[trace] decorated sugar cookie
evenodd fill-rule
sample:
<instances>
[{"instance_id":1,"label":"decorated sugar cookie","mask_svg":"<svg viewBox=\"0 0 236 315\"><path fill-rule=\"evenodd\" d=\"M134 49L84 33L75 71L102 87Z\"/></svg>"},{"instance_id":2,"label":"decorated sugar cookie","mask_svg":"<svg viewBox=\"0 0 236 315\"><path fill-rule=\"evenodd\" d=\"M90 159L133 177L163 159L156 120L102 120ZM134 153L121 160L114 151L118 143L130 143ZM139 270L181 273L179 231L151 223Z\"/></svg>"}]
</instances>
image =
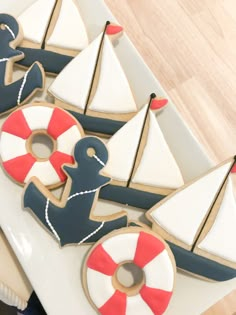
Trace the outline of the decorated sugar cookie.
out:
<instances>
[{"instance_id":1,"label":"decorated sugar cookie","mask_svg":"<svg viewBox=\"0 0 236 315\"><path fill-rule=\"evenodd\" d=\"M39 60L43 65L47 72L55 74L59 73L68 62L88 45L89 41L85 25L81 16L78 2L75 0L37 0L17 17L24 31L24 40L21 44L20 50L24 51L26 58L19 64L26 66L33 60Z\"/></svg>"},{"instance_id":2,"label":"decorated sugar cookie","mask_svg":"<svg viewBox=\"0 0 236 315\"><path fill-rule=\"evenodd\" d=\"M49 93L55 97L55 103L60 106L69 110L80 120L85 129L89 130L96 133L105 133L111 135L136 114L138 110L138 106L132 91L125 69L120 62L120 58L113 46L114 39L121 37L124 29L120 26L107 22L104 29L103 33L99 34L87 48L70 62L57 77L49 88ZM166 98L159 101L161 102L167 102Z\"/></svg>"},{"instance_id":3,"label":"decorated sugar cookie","mask_svg":"<svg viewBox=\"0 0 236 315\"><path fill-rule=\"evenodd\" d=\"M61 200L56 199L53 194L48 191L37 178L33 178L25 188L23 203L25 208L30 208L34 214L59 242L61 246L73 243L73 244L92 243L96 241L111 231L127 226L127 214L123 211L110 216L101 216L97 217L93 215L93 209L95 206L100 188L110 182L110 178L104 175L100 172L104 167L108 159L108 153L106 148L102 141L94 137L85 137L76 144L74 151L75 165L66 165L62 168L68 176L68 178Z\"/></svg>"},{"instance_id":4,"label":"decorated sugar cookie","mask_svg":"<svg viewBox=\"0 0 236 315\"><path fill-rule=\"evenodd\" d=\"M230 279L236 276L236 247L235 243L236 235L236 205L231 182L229 175L236 172L235 162L235 158L231 158L211 170L205 175L182 187L172 194L156 205L147 213L147 217L152 221L154 231L170 242L173 251L177 258L177 266L190 272L210 279L222 281Z\"/></svg>"},{"instance_id":5,"label":"decorated sugar cookie","mask_svg":"<svg viewBox=\"0 0 236 315\"><path fill-rule=\"evenodd\" d=\"M88 297L91 302L101 315L132 315L140 314L145 315L160 315L164 313L167 308L171 298L174 286L175 272L175 263L171 252L168 246L162 239L149 229L133 227L131 227L112 232L97 242L90 251L84 264L84 287ZM142 271L142 278L140 282L135 284L131 287L127 287L121 283L118 277L118 272L121 266L125 266L128 263L132 263Z\"/></svg>"},{"instance_id":6,"label":"decorated sugar cookie","mask_svg":"<svg viewBox=\"0 0 236 315\"><path fill-rule=\"evenodd\" d=\"M0 138L1 144L1 155L2 165L4 169L11 178L20 184L26 184L32 176L37 176L43 184L51 188L61 185L67 179L61 167L64 163L73 163L73 150L76 143L83 135L83 129L75 118L65 111L47 103L37 103L34 105L27 105L15 111L7 118L2 126ZM42 158L37 156L32 149L32 144L34 137L40 135L46 136L50 138L53 144L53 151L49 158Z\"/></svg>"},{"instance_id":7,"label":"decorated sugar cookie","mask_svg":"<svg viewBox=\"0 0 236 315\"><path fill-rule=\"evenodd\" d=\"M9 112L17 106L25 103L29 97L31 97L38 89L42 89L44 84L44 72L42 66L36 61L25 74L23 78L13 82L12 80L13 64L20 59L24 58L24 54L20 51L15 49L17 45L21 42L23 37L21 29L18 24L14 17L6 14L0 14L0 115Z\"/></svg>"},{"instance_id":8,"label":"decorated sugar cookie","mask_svg":"<svg viewBox=\"0 0 236 315\"><path fill-rule=\"evenodd\" d=\"M100 197L111 201L114 197L119 202L142 208L148 209L167 195L184 184L184 181L178 163L173 155L169 146L155 116L154 111L162 108L166 105L166 101L158 99L155 94L151 94L149 103L145 106L128 122L117 132L110 138L107 144L110 154L110 158L106 166L105 170L113 179L110 186L105 188Z\"/></svg>"}]
</instances>

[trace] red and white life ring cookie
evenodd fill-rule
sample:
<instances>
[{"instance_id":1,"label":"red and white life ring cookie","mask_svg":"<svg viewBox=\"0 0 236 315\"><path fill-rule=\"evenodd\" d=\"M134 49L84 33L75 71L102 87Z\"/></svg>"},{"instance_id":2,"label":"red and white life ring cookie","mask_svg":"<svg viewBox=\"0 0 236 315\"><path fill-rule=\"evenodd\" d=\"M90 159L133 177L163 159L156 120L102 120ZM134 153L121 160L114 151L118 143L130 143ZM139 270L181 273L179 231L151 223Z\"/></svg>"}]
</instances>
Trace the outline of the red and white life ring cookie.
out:
<instances>
[{"instance_id":1,"label":"red and white life ring cookie","mask_svg":"<svg viewBox=\"0 0 236 315\"><path fill-rule=\"evenodd\" d=\"M169 303L173 290L175 275L175 265L173 256L167 244L154 233L150 230L139 228L126 228L111 233L100 240L91 250L85 263L85 269L84 286L90 300L102 315L135 315L139 314L146 315L160 315L164 313ZM136 286L134 291L132 287L121 289L122 285L115 283L119 282L116 275L118 270L121 265L128 262L132 262L142 269L144 275L143 282Z\"/></svg>"},{"instance_id":2,"label":"red and white life ring cookie","mask_svg":"<svg viewBox=\"0 0 236 315\"><path fill-rule=\"evenodd\" d=\"M29 179L34 176L38 177L45 186L52 187L60 186L67 178L60 167L65 163L73 163L73 152L74 146L83 135L83 129L75 118L65 111L47 103L39 103L36 105L27 105L15 111L7 118L2 127L0 136L2 165L6 172L17 182L21 184L27 183ZM54 144L54 150L48 159L38 158L33 152L31 146L34 134L45 134L51 138Z\"/></svg>"}]
</instances>

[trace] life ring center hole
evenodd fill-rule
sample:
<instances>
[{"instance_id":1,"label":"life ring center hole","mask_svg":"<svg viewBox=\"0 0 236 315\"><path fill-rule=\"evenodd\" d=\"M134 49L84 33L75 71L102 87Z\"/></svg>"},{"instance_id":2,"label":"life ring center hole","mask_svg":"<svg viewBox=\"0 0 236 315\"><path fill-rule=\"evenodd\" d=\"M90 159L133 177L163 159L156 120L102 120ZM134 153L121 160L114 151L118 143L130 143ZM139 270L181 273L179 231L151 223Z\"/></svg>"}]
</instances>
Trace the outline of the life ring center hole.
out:
<instances>
[{"instance_id":1,"label":"life ring center hole","mask_svg":"<svg viewBox=\"0 0 236 315\"><path fill-rule=\"evenodd\" d=\"M116 289L118 289L123 292L127 293L129 295L134 295L138 293L145 281L145 278L144 273L142 269L132 262L127 262L122 264L118 267L118 268L115 275L115 283Z\"/></svg>"},{"instance_id":2,"label":"life ring center hole","mask_svg":"<svg viewBox=\"0 0 236 315\"><path fill-rule=\"evenodd\" d=\"M46 134L42 134L35 134L32 136L31 143L31 148L32 152L36 158L43 159L48 159L54 151L54 142L52 138Z\"/></svg>"},{"instance_id":3,"label":"life ring center hole","mask_svg":"<svg viewBox=\"0 0 236 315\"><path fill-rule=\"evenodd\" d=\"M0 24L0 28L1 30L5 30L6 28L5 24L1 23L3 24Z\"/></svg>"}]
</instances>

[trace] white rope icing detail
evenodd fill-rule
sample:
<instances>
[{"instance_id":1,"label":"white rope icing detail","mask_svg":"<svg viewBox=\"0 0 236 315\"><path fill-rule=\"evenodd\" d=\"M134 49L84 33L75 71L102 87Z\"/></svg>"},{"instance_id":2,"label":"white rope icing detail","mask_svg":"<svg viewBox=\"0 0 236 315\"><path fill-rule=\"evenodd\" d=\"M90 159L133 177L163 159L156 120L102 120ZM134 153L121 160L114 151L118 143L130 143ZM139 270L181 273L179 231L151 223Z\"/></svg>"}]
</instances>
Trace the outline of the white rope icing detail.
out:
<instances>
[{"instance_id":1,"label":"white rope icing detail","mask_svg":"<svg viewBox=\"0 0 236 315\"><path fill-rule=\"evenodd\" d=\"M95 189L86 191L78 192L72 195L67 198L68 201L75 197L86 194L88 194L96 192L98 189L98 188Z\"/></svg>"},{"instance_id":2,"label":"white rope icing detail","mask_svg":"<svg viewBox=\"0 0 236 315\"><path fill-rule=\"evenodd\" d=\"M1 300L5 303L11 306L17 307L20 310L25 310L27 306L27 302L22 299L12 290L4 284L1 281L0 283L0 300Z\"/></svg>"},{"instance_id":3,"label":"white rope icing detail","mask_svg":"<svg viewBox=\"0 0 236 315\"><path fill-rule=\"evenodd\" d=\"M105 221L103 221L99 227L94 231L87 236L78 243L78 245L82 244L83 243L88 239L94 235L100 230L101 230L104 225Z\"/></svg>"},{"instance_id":4,"label":"white rope icing detail","mask_svg":"<svg viewBox=\"0 0 236 315\"><path fill-rule=\"evenodd\" d=\"M105 163L95 154L93 156L98 162L99 163L104 167L105 167Z\"/></svg>"},{"instance_id":5,"label":"white rope icing detail","mask_svg":"<svg viewBox=\"0 0 236 315\"><path fill-rule=\"evenodd\" d=\"M4 62L9 60L9 58L2 58L1 60L0 58L0 62Z\"/></svg>"},{"instance_id":6,"label":"white rope icing detail","mask_svg":"<svg viewBox=\"0 0 236 315\"><path fill-rule=\"evenodd\" d=\"M49 201L50 201L48 197L47 200L45 210L45 218L48 225L55 236L58 240L60 243L60 238L56 231L51 223L49 219L48 214Z\"/></svg>"},{"instance_id":7,"label":"white rope icing detail","mask_svg":"<svg viewBox=\"0 0 236 315\"><path fill-rule=\"evenodd\" d=\"M30 70L31 69L27 70L27 71L24 76L24 78L19 91L17 101L17 105L20 105L21 101L22 94L24 87L26 83L27 77Z\"/></svg>"},{"instance_id":8,"label":"white rope icing detail","mask_svg":"<svg viewBox=\"0 0 236 315\"><path fill-rule=\"evenodd\" d=\"M16 38L14 33L10 27L6 24L4 24L5 28L10 32L14 40Z\"/></svg>"}]
</instances>

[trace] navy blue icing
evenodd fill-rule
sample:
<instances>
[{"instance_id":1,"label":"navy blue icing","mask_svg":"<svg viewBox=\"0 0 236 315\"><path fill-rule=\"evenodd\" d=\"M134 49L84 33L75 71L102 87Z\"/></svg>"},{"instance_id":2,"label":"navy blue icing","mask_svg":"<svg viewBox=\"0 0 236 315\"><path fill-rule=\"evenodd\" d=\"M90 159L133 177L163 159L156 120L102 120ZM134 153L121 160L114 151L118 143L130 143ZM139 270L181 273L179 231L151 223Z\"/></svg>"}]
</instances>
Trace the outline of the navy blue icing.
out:
<instances>
[{"instance_id":1,"label":"navy blue icing","mask_svg":"<svg viewBox=\"0 0 236 315\"><path fill-rule=\"evenodd\" d=\"M73 58L73 57L42 49L35 49L22 47L18 47L18 49L24 53L25 57L25 58L17 62L19 65L23 66L28 67L33 63L36 61L40 62L44 68L45 71L49 73L56 74L60 73L63 69Z\"/></svg>"},{"instance_id":2,"label":"navy blue icing","mask_svg":"<svg viewBox=\"0 0 236 315\"><path fill-rule=\"evenodd\" d=\"M169 245L174 255L176 262L177 267L197 275L210 279L217 281L224 281L229 280L236 277L236 270L221 264L214 261L198 255L190 251L188 251L172 243L168 242Z\"/></svg>"},{"instance_id":3,"label":"navy blue icing","mask_svg":"<svg viewBox=\"0 0 236 315\"><path fill-rule=\"evenodd\" d=\"M91 211L99 195L95 192L90 193L85 193L69 200L65 200L65 206L59 207L50 201L48 211L50 221L60 238L60 242L62 246L68 244L75 243L79 243L90 234L91 236L84 241L90 243L95 242L108 233L116 229L127 226L127 215L122 212L117 217L117 219L111 219L102 223L102 217L96 218L91 218ZM95 158L87 155L87 149L92 147L95 151L97 156L106 164L108 157L108 153L106 148L102 141L94 137L85 137L78 142L75 147L74 154L78 166L64 166L63 168L72 181L69 194L70 197L79 192L91 191L95 189L99 190L104 185L110 181L110 178L99 174L100 170L104 167ZM24 194L24 208L30 208L45 227L51 232L45 217L45 210L47 198L37 183L37 181L31 181L27 187ZM100 230L96 233L91 235L96 229Z\"/></svg>"},{"instance_id":4,"label":"navy blue icing","mask_svg":"<svg viewBox=\"0 0 236 315\"><path fill-rule=\"evenodd\" d=\"M14 108L17 104L18 99L20 90L23 84L24 78L18 80L12 83L5 85L5 81L7 66L7 60L2 60L0 63L0 114L8 111ZM10 59L13 57L19 56L24 57L23 53L10 47L10 42L14 41L14 38L11 32L12 31L16 38L19 32L19 28L18 24L15 19L11 16L6 14L0 14L0 24L6 25L11 29L4 28L0 28L0 59ZM42 70L36 62L29 71L21 94L20 103L21 103L31 95L35 89L43 87L43 77Z\"/></svg>"},{"instance_id":5,"label":"navy blue icing","mask_svg":"<svg viewBox=\"0 0 236 315\"><path fill-rule=\"evenodd\" d=\"M47 315L37 296L35 292L34 291L31 295L29 300L27 304L27 308L24 311L20 310L19 309L20 314L27 315Z\"/></svg>"},{"instance_id":6,"label":"navy blue icing","mask_svg":"<svg viewBox=\"0 0 236 315\"><path fill-rule=\"evenodd\" d=\"M99 194L99 198L131 206L139 208L146 210L148 210L161 200L167 196L164 195L156 194L139 190L127 187L118 186L109 184L109 185L102 187Z\"/></svg>"}]
</instances>

